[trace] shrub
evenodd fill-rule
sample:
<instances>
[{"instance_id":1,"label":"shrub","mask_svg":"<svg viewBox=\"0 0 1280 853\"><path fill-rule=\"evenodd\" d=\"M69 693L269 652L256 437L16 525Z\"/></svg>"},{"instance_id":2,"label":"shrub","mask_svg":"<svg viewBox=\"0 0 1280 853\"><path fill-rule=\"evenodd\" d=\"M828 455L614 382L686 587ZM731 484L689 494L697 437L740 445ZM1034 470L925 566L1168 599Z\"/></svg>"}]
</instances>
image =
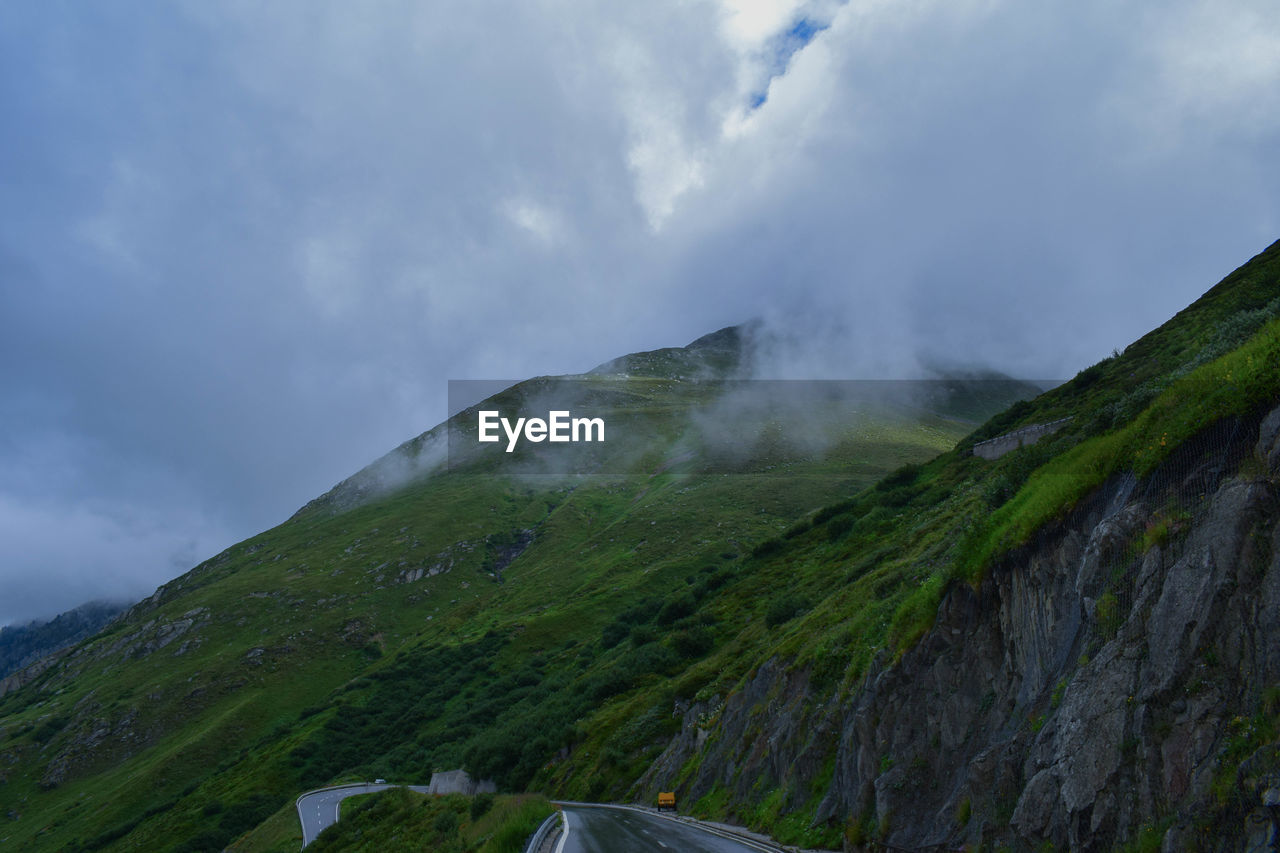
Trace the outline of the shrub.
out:
<instances>
[{"instance_id":1,"label":"shrub","mask_svg":"<svg viewBox=\"0 0 1280 853\"><path fill-rule=\"evenodd\" d=\"M756 558L763 558L774 554L782 550L783 542L780 538L775 537L758 543L752 550L751 555Z\"/></svg>"},{"instance_id":2,"label":"shrub","mask_svg":"<svg viewBox=\"0 0 1280 853\"><path fill-rule=\"evenodd\" d=\"M491 793L479 793L473 798L470 807L470 814L472 821L477 820L489 811L493 804L495 796Z\"/></svg>"},{"instance_id":3,"label":"shrub","mask_svg":"<svg viewBox=\"0 0 1280 853\"><path fill-rule=\"evenodd\" d=\"M502 817L503 819L491 838L481 849L481 853L522 853L526 840L553 811L546 799L539 798L528 800L507 811Z\"/></svg>"},{"instance_id":4,"label":"shrub","mask_svg":"<svg viewBox=\"0 0 1280 853\"><path fill-rule=\"evenodd\" d=\"M855 523L855 519L853 515L849 513L845 513L834 517L827 523L827 534L829 541L835 542L850 532L853 528Z\"/></svg>"},{"instance_id":5,"label":"shrub","mask_svg":"<svg viewBox=\"0 0 1280 853\"><path fill-rule=\"evenodd\" d=\"M1080 371L1074 379L1073 384L1077 389L1083 389L1092 385L1101 378L1107 364L1114 360L1114 356L1104 359L1087 368Z\"/></svg>"},{"instance_id":6,"label":"shrub","mask_svg":"<svg viewBox=\"0 0 1280 853\"><path fill-rule=\"evenodd\" d=\"M36 727L33 737L38 743L42 744L46 743L69 723L69 717L65 716L53 716Z\"/></svg>"},{"instance_id":7,"label":"shrub","mask_svg":"<svg viewBox=\"0 0 1280 853\"><path fill-rule=\"evenodd\" d=\"M655 628L646 624L641 624L633 627L630 631L631 640L634 646L638 647L658 640L658 634Z\"/></svg>"},{"instance_id":8,"label":"shrub","mask_svg":"<svg viewBox=\"0 0 1280 853\"><path fill-rule=\"evenodd\" d=\"M696 603L691 593L686 592L665 602L657 615L657 622L662 625L670 625L679 619L692 613L696 608Z\"/></svg>"},{"instance_id":9,"label":"shrub","mask_svg":"<svg viewBox=\"0 0 1280 853\"><path fill-rule=\"evenodd\" d=\"M655 597L650 597L625 611L618 617L619 621L630 624L637 624L651 621L663 605L663 599Z\"/></svg>"},{"instance_id":10,"label":"shrub","mask_svg":"<svg viewBox=\"0 0 1280 853\"><path fill-rule=\"evenodd\" d=\"M732 579L734 575L733 571L729 569L720 569L708 575L699 585L701 596L718 589L722 587Z\"/></svg>"},{"instance_id":11,"label":"shrub","mask_svg":"<svg viewBox=\"0 0 1280 853\"><path fill-rule=\"evenodd\" d=\"M813 518L813 525L817 526L825 523L838 515L849 512L857 506L857 501L852 500L848 500L826 506L817 512Z\"/></svg>"},{"instance_id":12,"label":"shrub","mask_svg":"<svg viewBox=\"0 0 1280 853\"><path fill-rule=\"evenodd\" d=\"M435 819L433 823L434 830L440 835L450 835L457 830L459 821L456 813L451 810L444 810Z\"/></svg>"},{"instance_id":13,"label":"shrub","mask_svg":"<svg viewBox=\"0 0 1280 853\"><path fill-rule=\"evenodd\" d=\"M1113 592L1105 592L1097 601L1095 607L1095 615L1099 631L1108 639L1114 638L1121 624L1118 599Z\"/></svg>"},{"instance_id":14,"label":"shrub","mask_svg":"<svg viewBox=\"0 0 1280 853\"><path fill-rule=\"evenodd\" d=\"M631 630L630 626L624 622L616 620L603 627L601 638L601 646L606 649L612 648L628 636Z\"/></svg>"},{"instance_id":15,"label":"shrub","mask_svg":"<svg viewBox=\"0 0 1280 853\"><path fill-rule=\"evenodd\" d=\"M810 529L810 523L807 519L797 522L787 529L783 534L783 539L793 539Z\"/></svg>"},{"instance_id":16,"label":"shrub","mask_svg":"<svg viewBox=\"0 0 1280 853\"><path fill-rule=\"evenodd\" d=\"M808 601L797 594L787 594L781 598L775 599L770 603L765 616L766 625L770 628L776 627L790 620L809 607Z\"/></svg>"},{"instance_id":17,"label":"shrub","mask_svg":"<svg viewBox=\"0 0 1280 853\"><path fill-rule=\"evenodd\" d=\"M888 492L898 488L910 486L914 484L921 470L920 466L916 464L907 464L895 470L876 484L875 489L881 492Z\"/></svg>"},{"instance_id":18,"label":"shrub","mask_svg":"<svg viewBox=\"0 0 1280 853\"><path fill-rule=\"evenodd\" d=\"M696 626L677 632L672 638L672 646L677 653L686 658L696 658L701 657L711 651L714 646L714 638L710 630L702 626Z\"/></svg>"}]
</instances>

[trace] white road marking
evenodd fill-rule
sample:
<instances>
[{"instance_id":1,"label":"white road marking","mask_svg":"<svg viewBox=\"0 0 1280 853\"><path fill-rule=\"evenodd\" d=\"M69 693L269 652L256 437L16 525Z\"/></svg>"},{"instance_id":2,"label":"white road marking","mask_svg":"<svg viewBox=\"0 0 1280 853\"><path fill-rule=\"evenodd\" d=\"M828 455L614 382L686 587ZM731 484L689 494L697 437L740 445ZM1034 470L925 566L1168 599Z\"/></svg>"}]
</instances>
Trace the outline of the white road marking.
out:
<instances>
[{"instance_id":1,"label":"white road marking","mask_svg":"<svg viewBox=\"0 0 1280 853\"><path fill-rule=\"evenodd\" d=\"M763 844L752 839L738 834L717 829L691 818L683 818L678 815L671 816L632 806L568 801L553 801L554 804L564 807L576 806L590 808L609 809L621 812L630 812L677 824L731 841L748 849L761 851L761 853L780 853L782 848L772 845ZM568 813L564 812L566 819Z\"/></svg>"},{"instance_id":2,"label":"white road marking","mask_svg":"<svg viewBox=\"0 0 1280 853\"><path fill-rule=\"evenodd\" d=\"M570 826L569 813L562 810L561 815L563 823L563 832L559 841L555 849L554 853L562 853L569 836Z\"/></svg>"}]
</instances>

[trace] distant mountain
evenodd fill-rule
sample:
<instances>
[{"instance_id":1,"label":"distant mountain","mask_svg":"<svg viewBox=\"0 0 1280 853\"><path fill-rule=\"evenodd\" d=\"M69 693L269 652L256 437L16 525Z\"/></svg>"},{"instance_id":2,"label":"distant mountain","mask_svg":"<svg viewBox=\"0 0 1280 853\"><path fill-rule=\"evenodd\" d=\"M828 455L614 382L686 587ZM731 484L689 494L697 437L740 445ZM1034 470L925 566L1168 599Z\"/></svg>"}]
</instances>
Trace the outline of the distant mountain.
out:
<instances>
[{"instance_id":1,"label":"distant mountain","mask_svg":"<svg viewBox=\"0 0 1280 853\"><path fill-rule=\"evenodd\" d=\"M96 633L127 607L127 603L97 601L84 604L47 620L34 620L24 624L0 628L0 678L7 676L43 657L67 647Z\"/></svg>"}]
</instances>

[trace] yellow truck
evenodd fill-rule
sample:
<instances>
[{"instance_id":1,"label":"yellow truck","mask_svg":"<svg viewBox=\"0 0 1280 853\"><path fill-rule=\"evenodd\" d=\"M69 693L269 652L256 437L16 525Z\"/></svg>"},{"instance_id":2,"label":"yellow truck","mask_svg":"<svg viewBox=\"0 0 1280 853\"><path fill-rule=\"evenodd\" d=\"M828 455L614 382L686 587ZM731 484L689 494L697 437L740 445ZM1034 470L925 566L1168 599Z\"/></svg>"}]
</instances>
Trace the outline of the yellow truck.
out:
<instances>
[{"instance_id":1,"label":"yellow truck","mask_svg":"<svg viewBox=\"0 0 1280 853\"><path fill-rule=\"evenodd\" d=\"M674 792L659 792L657 799L657 806L659 810L669 809L675 812L676 806L676 801Z\"/></svg>"}]
</instances>

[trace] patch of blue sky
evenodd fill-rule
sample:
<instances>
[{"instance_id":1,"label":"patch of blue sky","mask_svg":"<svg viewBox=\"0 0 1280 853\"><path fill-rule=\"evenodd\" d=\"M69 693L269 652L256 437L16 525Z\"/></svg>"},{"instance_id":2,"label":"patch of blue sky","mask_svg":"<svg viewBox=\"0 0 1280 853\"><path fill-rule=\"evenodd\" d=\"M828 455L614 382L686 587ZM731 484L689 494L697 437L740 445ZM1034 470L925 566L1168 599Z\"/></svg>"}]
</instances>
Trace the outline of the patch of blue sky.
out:
<instances>
[{"instance_id":1,"label":"patch of blue sky","mask_svg":"<svg viewBox=\"0 0 1280 853\"><path fill-rule=\"evenodd\" d=\"M766 60L768 64L768 75L759 91L750 93L748 111L755 111L767 101L769 86L773 79L785 74L793 56L805 47L821 32L827 29L831 24L806 17L801 17L794 22L791 27L773 38L766 49Z\"/></svg>"}]
</instances>

